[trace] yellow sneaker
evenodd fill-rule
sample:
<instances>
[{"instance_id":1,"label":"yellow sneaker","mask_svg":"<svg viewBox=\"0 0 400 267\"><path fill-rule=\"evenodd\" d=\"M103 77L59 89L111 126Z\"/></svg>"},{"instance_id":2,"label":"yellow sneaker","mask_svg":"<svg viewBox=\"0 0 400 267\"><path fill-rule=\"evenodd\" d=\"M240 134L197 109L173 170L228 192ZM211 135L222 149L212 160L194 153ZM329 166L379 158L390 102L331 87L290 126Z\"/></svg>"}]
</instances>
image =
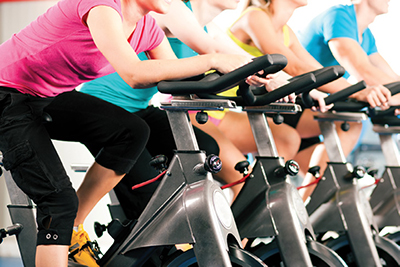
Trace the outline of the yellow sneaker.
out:
<instances>
[{"instance_id":1,"label":"yellow sneaker","mask_svg":"<svg viewBox=\"0 0 400 267\"><path fill-rule=\"evenodd\" d=\"M193 248L194 247L190 244L178 244L174 246L179 250L182 250L184 252L188 250Z\"/></svg>"},{"instance_id":2,"label":"yellow sneaker","mask_svg":"<svg viewBox=\"0 0 400 267\"><path fill-rule=\"evenodd\" d=\"M71 244L69 248L69 258L73 259L75 262L91 267L97 267L99 266L96 261L98 260L101 253L99 249L96 241L91 242L87 233L83 228L82 223L78 227L78 231L73 230L71 241Z\"/></svg>"}]
</instances>

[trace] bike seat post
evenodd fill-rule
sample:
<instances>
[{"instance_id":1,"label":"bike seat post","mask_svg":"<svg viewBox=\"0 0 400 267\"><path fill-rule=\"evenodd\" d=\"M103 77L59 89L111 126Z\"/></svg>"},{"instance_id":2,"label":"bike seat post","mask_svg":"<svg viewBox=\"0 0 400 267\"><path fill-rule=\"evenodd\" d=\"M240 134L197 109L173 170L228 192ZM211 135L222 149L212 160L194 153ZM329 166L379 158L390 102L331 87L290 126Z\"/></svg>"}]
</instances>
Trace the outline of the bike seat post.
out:
<instances>
[{"instance_id":1,"label":"bike seat post","mask_svg":"<svg viewBox=\"0 0 400 267\"><path fill-rule=\"evenodd\" d=\"M324 138L324 144L326 148L326 151L331 162L339 162L344 163L346 162L346 158L343 152L340 140L336 131L336 125L333 123L336 121L351 121L360 122L367 119L367 115L363 113L354 113L346 112L334 113L329 112L325 113L319 113L313 117L318 121L321 132Z\"/></svg>"},{"instance_id":2,"label":"bike seat post","mask_svg":"<svg viewBox=\"0 0 400 267\"><path fill-rule=\"evenodd\" d=\"M400 133L400 127L398 126L375 124L373 126L373 131L379 134L381 146L386 162L385 170L379 182L371 194L370 199L370 203L374 213L374 218L379 228L382 229L387 226L400 226L400 199L399 195L400 181L400 155L398 147L393 137L395 134Z\"/></svg>"},{"instance_id":3,"label":"bike seat post","mask_svg":"<svg viewBox=\"0 0 400 267\"><path fill-rule=\"evenodd\" d=\"M392 166L400 166L400 154L395 141L393 138L394 133L395 134L400 133L400 127L398 126L375 125L373 127L373 131L379 134L380 142L383 154L384 154L385 160L387 165Z\"/></svg>"},{"instance_id":4,"label":"bike seat post","mask_svg":"<svg viewBox=\"0 0 400 267\"><path fill-rule=\"evenodd\" d=\"M199 150L198 144L195 137L192 125L191 125L186 111L184 107L180 108L176 106L174 110L172 107L174 106L173 102L180 101L174 98L171 103L171 109L166 109L166 111L170 124L174 138L176 144L177 150ZM165 108L166 103L163 107Z\"/></svg>"},{"instance_id":5,"label":"bike seat post","mask_svg":"<svg viewBox=\"0 0 400 267\"><path fill-rule=\"evenodd\" d=\"M355 177L348 174L352 172L351 165L347 163L336 131L334 121L354 121L359 122L367 119L366 113L340 112L336 113L330 112L328 113L320 113L314 116L318 121L324 140L325 147L330 161L324 175L326 180L333 181L336 189L332 191L332 182L319 184L313 193L309 205L314 211L318 205L319 209L310 215L314 228L318 232L323 232L326 230L341 231L345 230L355 258L358 265L363 266L382 266L379 261L379 257L374 242L372 229L377 229L373 219L372 210L366 198L359 190ZM332 199L327 202L328 198ZM326 195L330 191L329 196Z\"/></svg>"},{"instance_id":6,"label":"bike seat post","mask_svg":"<svg viewBox=\"0 0 400 267\"><path fill-rule=\"evenodd\" d=\"M274 114L291 113L295 113L301 111L301 106L294 104L285 104L272 104L260 107L253 106L245 107L243 110L247 112L247 114L250 124L256 145L259 156L278 157L277 149L273 138L272 133L265 116L265 113Z\"/></svg>"},{"instance_id":7,"label":"bike seat post","mask_svg":"<svg viewBox=\"0 0 400 267\"><path fill-rule=\"evenodd\" d=\"M284 103L273 103L265 106L247 106L242 109L247 112L247 114L259 154L256 158L256 163L252 171L253 178L247 181L232 207L234 213L236 218L240 233L245 237L259 237L274 236L277 241L282 260L286 266L313 266L308 253L306 242L306 233L309 233L314 239L312 227L308 220L307 213L301 199L296 190L291 184L287 182L287 175L277 175L275 171L285 165L283 158L279 157L271 130L265 114L294 114L302 110L298 104ZM254 202L254 196L260 200L263 197L261 201ZM248 212L250 204L253 211ZM294 202L299 204L293 206Z\"/></svg>"}]
</instances>

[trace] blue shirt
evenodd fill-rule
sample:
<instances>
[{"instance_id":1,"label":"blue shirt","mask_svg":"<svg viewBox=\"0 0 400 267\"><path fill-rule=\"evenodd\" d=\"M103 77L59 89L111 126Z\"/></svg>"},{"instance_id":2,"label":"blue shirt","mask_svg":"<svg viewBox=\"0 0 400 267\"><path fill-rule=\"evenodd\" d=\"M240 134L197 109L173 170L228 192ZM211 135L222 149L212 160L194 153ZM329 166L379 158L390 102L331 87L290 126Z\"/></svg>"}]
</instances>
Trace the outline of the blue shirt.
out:
<instances>
[{"instance_id":1,"label":"blue shirt","mask_svg":"<svg viewBox=\"0 0 400 267\"><path fill-rule=\"evenodd\" d=\"M374 36L372 34L368 27L362 34L362 41L360 42L359 38L358 27L354 5L337 5L328 9L316 17L303 29L297 35L301 43L310 54L325 67L328 66L339 65L339 64L332 54L327 43L332 39L337 38L350 38L358 42L367 55L370 55L377 52ZM348 78L350 74L346 73L343 77Z\"/></svg>"},{"instance_id":2,"label":"blue shirt","mask_svg":"<svg viewBox=\"0 0 400 267\"><path fill-rule=\"evenodd\" d=\"M117 73L113 73L86 83L82 87L80 91L97 97L121 107L130 112L136 112L143 109L146 109L151 99L158 91L156 87L141 89L132 89ZM187 46L177 38L168 38L172 48L178 58L183 58L198 55L192 49ZM145 53L140 53L138 56L140 60L147 60ZM190 3L190 1L184 3L192 10Z\"/></svg>"}]
</instances>

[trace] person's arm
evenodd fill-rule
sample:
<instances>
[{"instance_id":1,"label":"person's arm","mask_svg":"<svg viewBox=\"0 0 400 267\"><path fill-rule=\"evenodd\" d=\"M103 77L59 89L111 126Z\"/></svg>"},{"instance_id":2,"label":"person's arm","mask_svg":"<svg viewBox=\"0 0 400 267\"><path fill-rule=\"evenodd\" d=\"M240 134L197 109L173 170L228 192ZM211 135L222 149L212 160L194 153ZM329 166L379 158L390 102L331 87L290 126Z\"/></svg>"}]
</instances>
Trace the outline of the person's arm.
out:
<instances>
[{"instance_id":1,"label":"person's arm","mask_svg":"<svg viewBox=\"0 0 400 267\"><path fill-rule=\"evenodd\" d=\"M250 11L243 17L244 21L240 21L240 28L247 34L258 49L264 54L269 54L276 53L284 55L288 59L288 63L284 70L290 75L295 76L317 68L305 63L288 47L283 44L282 36L279 36L276 32L270 17L262 10L255 9Z\"/></svg>"},{"instance_id":2,"label":"person's arm","mask_svg":"<svg viewBox=\"0 0 400 267\"><path fill-rule=\"evenodd\" d=\"M209 22L211 23L207 24L207 29L211 38L213 38L214 42L214 43L218 44L218 49L222 51L221 52L238 54L249 55L247 52L240 47L223 31L213 22Z\"/></svg>"},{"instance_id":3,"label":"person's arm","mask_svg":"<svg viewBox=\"0 0 400 267\"><path fill-rule=\"evenodd\" d=\"M173 0L169 12L163 15L152 12L151 14L156 20L158 25L169 34L179 39L199 54L222 53L249 55L238 47L234 42L227 38L217 40L207 33L198 21L191 10L180 0ZM223 35L227 35L224 32Z\"/></svg>"},{"instance_id":4,"label":"person's arm","mask_svg":"<svg viewBox=\"0 0 400 267\"><path fill-rule=\"evenodd\" d=\"M329 41L328 44L331 51L336 60L353 76L358 80L363 80L369 85L376 85L388 83L392 82L396 80L388 74L385 70L380 68L376 65L372 63L369 56L365 52L362 48L355 40L348 38L334 38ZM376 59L375 57L372 58Z\"/></svg>"},{"instance_id":5,"label":"person's arm","mask_svg":"<svg viewBox=\"0 0 400 267\"><path fill-rule=\"evenodd\" d=\"M132 31L124 32L124 29L121 18L118 12L112 8L107 6L96 6L89 11L86 22L88 26L95 44L102 53L125 82L133 88L145 88L163 80L180 79L201 74L211 69L215 69L223 73L229 72L238 67L249 62L249 58L242 56L236 56L221 54L212 54L184 59L156 60L140 61L127 40ZM132 24L132 30L136 23Z\"/></svg>"},{"instance_id":6,"label":"person's arm","mask_svg":"<svg viewBox=\"0 0 400 267\"><path fill-rule=\"evenodd\" d=\"M300 43L293 31L289 28L291 42L289 47L285 46L282 41L278 42L279 38L275 32L270 19L264 12L255 10L251 12L255 14L248 15L248 33L253 41L263 53L277 53L282 54L288 58L288 64L285 69L289 74L295 76L324 67L308 53ZM361 101L365 101L369 103L371 107L381 106L382 104L387 102L390 97L390 93L389 90L381 85L377 85L362 91L364 92L350 96ZM351 85L345 78L340 78L319 88L319 90L328 93L333 93L341 90Z\"/></svg>"},{"instance_id":7,"label":"person's arm","mask_svg":"<svg viewBox=\"0 0 400 267\"><path fill-rule=\"evenodd\" d=\"M169 42L165 36L164 38L160 44L158 46L151 50L146 52L146 54L148 58L153 60L156 59L177 59L177 58L170 45Z\"/></svg>"},{"instance_id":8,"label":"person's arm","mask_svg":"<svg viewBox=\"0 0 400 267\"><path fill-rule=\"evenodd\" d=\"M370 55L369 54L369 59L372 64L376 67L380 69L397 81L400 81L400 76L396 73L394 71L385 59L378 53L374 53Z\"/></svg>"}]
</instances>

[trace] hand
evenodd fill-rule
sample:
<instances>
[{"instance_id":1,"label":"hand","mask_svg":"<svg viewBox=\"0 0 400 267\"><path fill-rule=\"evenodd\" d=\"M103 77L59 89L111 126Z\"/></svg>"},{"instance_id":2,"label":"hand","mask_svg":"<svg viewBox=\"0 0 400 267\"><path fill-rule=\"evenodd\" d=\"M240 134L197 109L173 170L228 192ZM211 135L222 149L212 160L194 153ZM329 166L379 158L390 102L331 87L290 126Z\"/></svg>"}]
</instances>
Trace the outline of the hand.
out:
<instances>
[{"instance_id":1,"label":"hand","mask_svg":"<svg viewBox=\"0 0 400 267\"><path fill-rule=\"evenodd\" d=\"M391 98L391 91L382 85L378 85L376 86L369 86L366 88L354 94L352 97L355 97L358 101L368 102L369 104L372 108L379 107L383 109L385 109L389 108L389 102Z\"/></svg>"},{"instance_id":2,"label":"hand","mask_svg":"<svg viewBox=\"0 0 400 267\"><path fill-rule=\"evenodd\" d=\"M264 78L260 77L256 75L253 75L247 78L246 81L249 84L258 87L265 86L266 90L270 92L288 83L288 79L292 77L284 72L280 71L280 72L273 74L269 74ZM294 102L296 97L294 93L293 93L277 101L280 102Z\"/></svg>"},{"instance_id":3,"label":"hand","mask_svg":"<svg viewBox=\"0 0 400 267\"><path fill-rule=\"evenodd\" d=\"M217 53L219 54L208 54L211 58L212 56L211 63L212 64L211 68L216 70L222 73L227 73L232 71L238 68L251 62L252 58L249 56L238 55L228 54L221 54Z\"/></svg>"},{"instance_id":4,"label":"hand","mask_svg":"<svg viewBox=\"0 0 400 267\"><path fill-rule=\"evenodd\" d=\"M319 106L318 108L314 106L311 109L311 110L316 111L325 112L332 108L333 106L333 104L327 105L325 103L324 97L325 99L328 95L327 94L322 92L315 89L314 89L310 91L310 95L312 98L313 99L318 101Z\"/></svg>"}]
</instances>

